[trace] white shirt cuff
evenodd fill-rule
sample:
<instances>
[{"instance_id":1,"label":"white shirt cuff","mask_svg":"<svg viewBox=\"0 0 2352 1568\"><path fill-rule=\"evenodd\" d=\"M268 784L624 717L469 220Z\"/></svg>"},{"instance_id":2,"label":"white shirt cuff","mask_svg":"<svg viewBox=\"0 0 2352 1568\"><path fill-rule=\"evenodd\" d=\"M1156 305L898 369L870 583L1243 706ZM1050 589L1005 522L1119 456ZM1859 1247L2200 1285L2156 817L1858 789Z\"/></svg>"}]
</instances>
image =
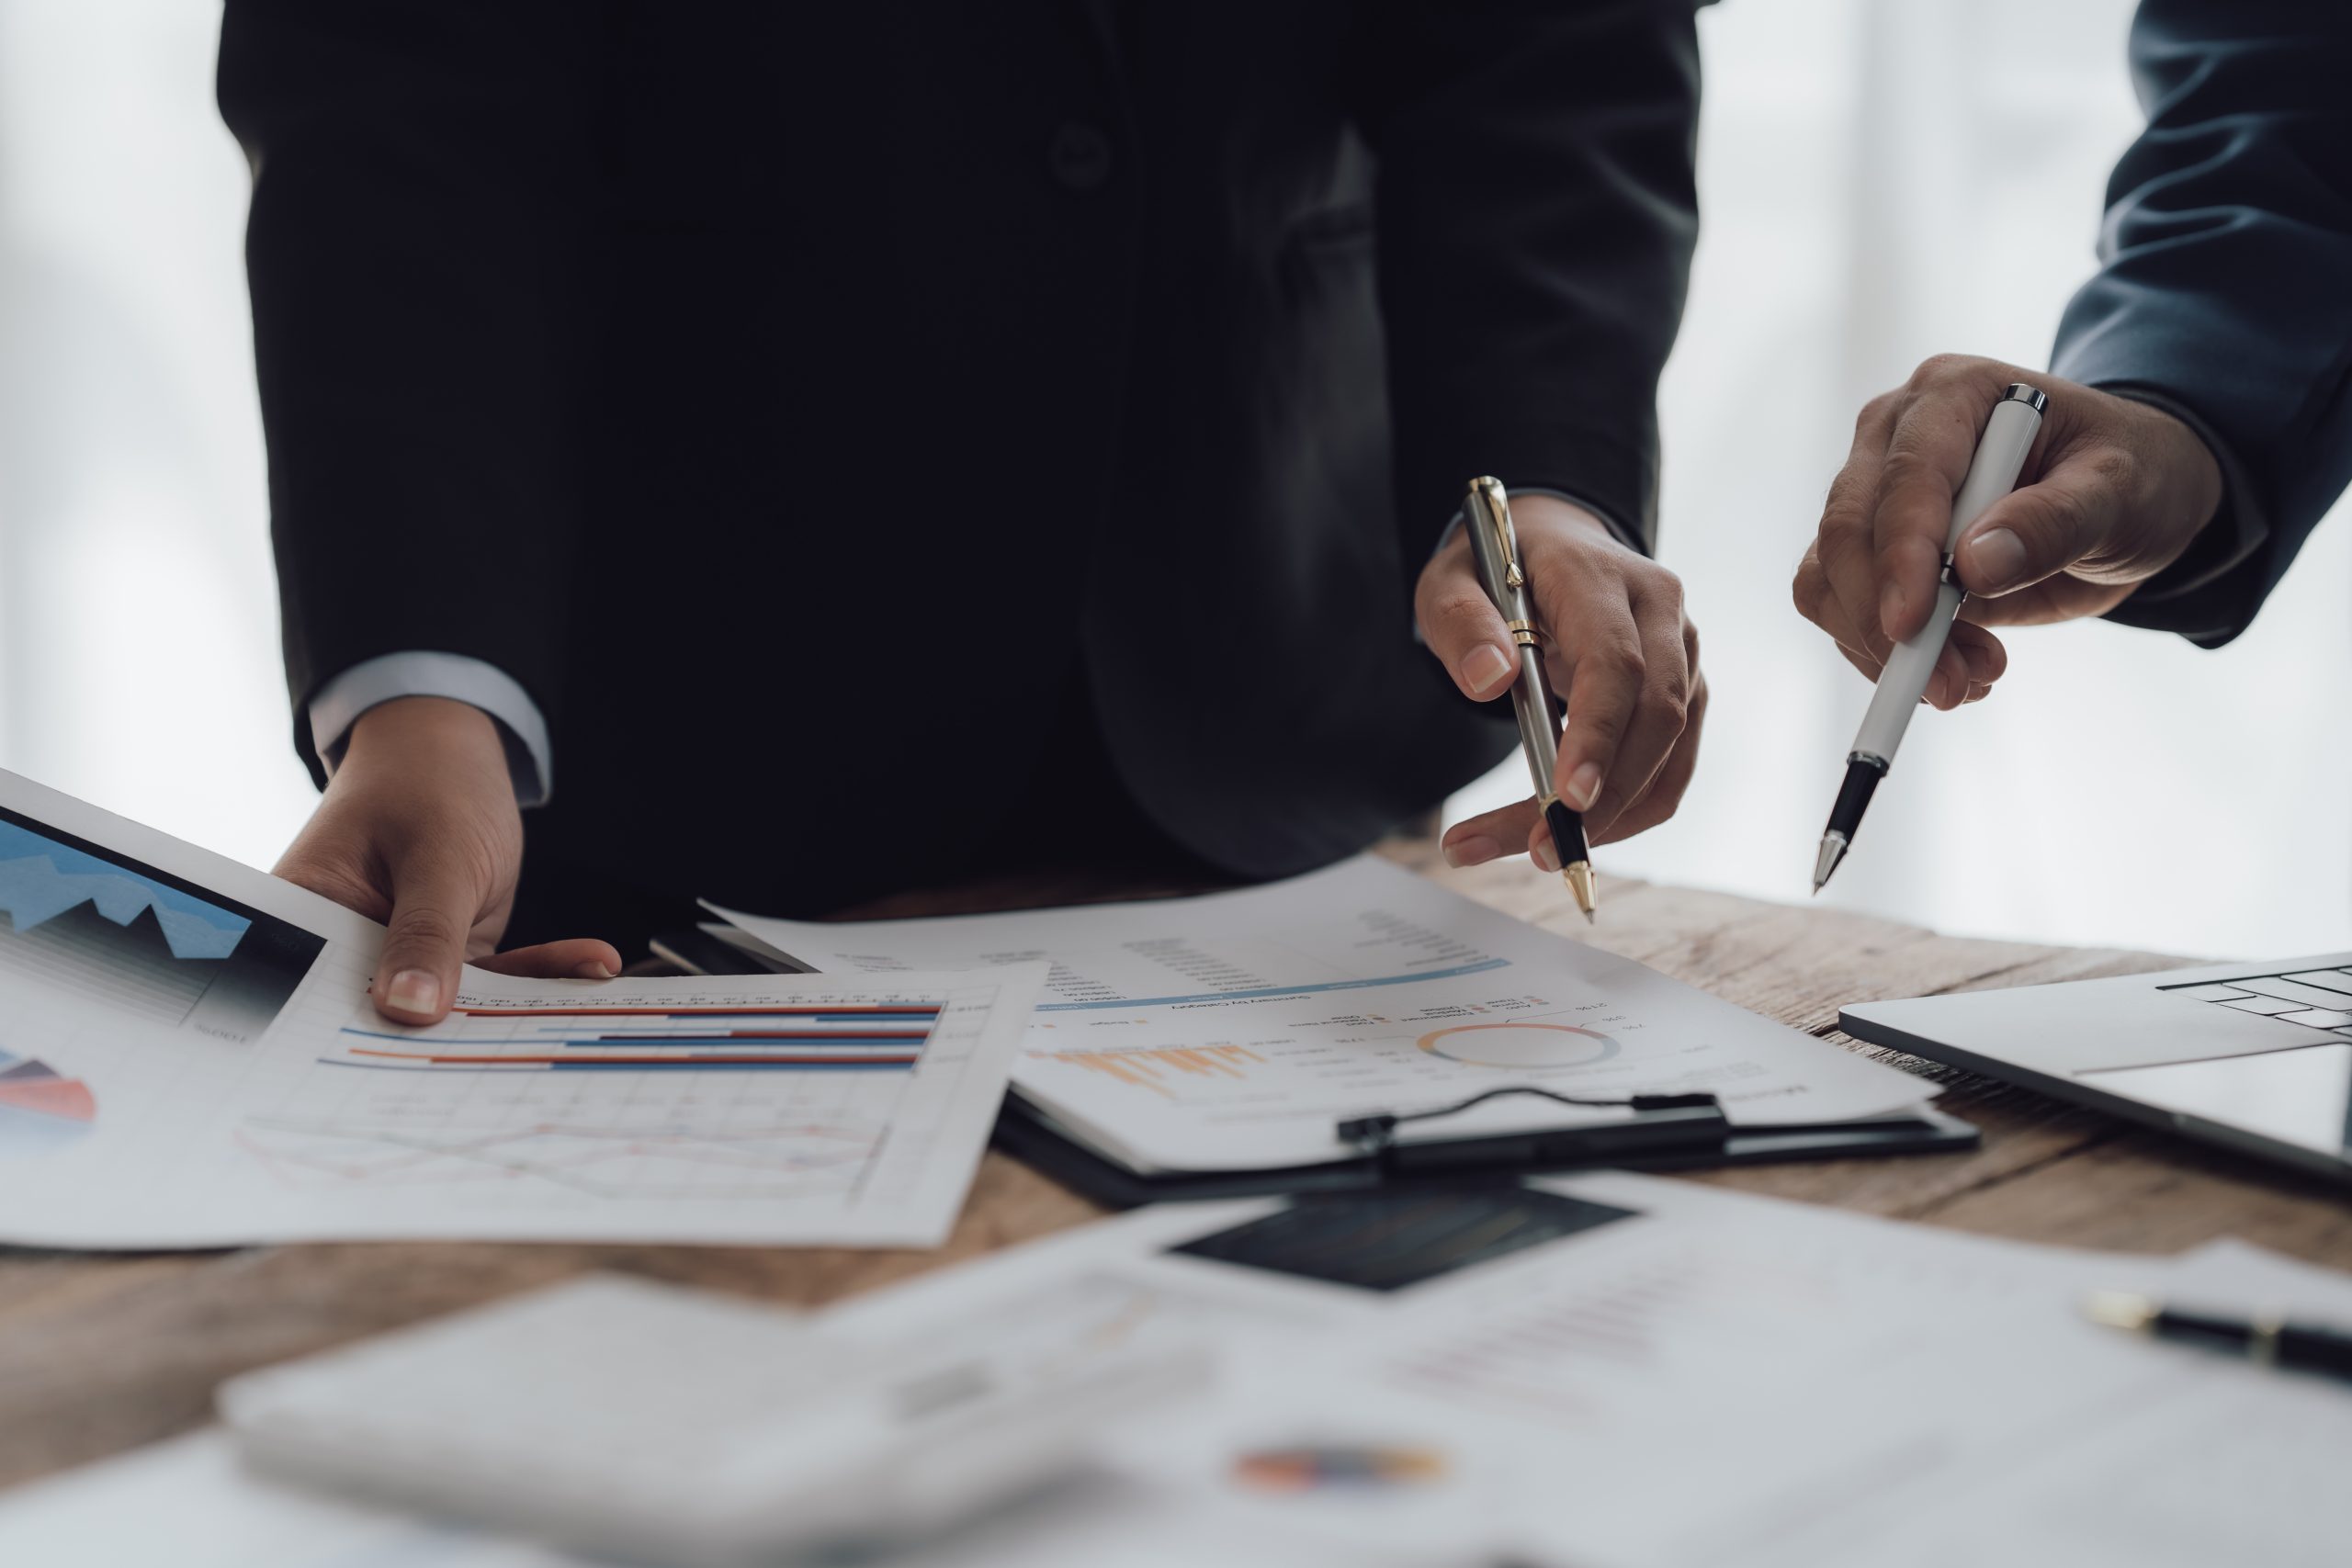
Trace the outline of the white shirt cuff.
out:
<instances>
[{"instance_id":1,"label":"white shirt cuff","mask_svg":"<svg viewBox=\"0 0 2352 1568\"><path fill-rule=\"evenodd\" d=\"M441 697L472 705L498 723L518 804L526 807L544 804L551 790L551 748L543 715L520 684L500 668L477 659L446 652L420 650L381 655L348 668L323 684L308 705L313 745L322 761L338 761L354 723L368 709L397 698L415 696Z\"/></svg>"}]
</instances>

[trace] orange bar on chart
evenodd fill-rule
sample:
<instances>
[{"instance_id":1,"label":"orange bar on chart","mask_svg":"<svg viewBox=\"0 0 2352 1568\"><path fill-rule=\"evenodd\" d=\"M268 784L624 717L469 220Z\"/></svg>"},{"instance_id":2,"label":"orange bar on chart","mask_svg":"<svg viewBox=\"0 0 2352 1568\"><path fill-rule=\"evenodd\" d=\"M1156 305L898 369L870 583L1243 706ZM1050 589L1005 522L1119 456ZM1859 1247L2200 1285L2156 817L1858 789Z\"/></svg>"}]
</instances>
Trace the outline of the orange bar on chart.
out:
<instances>
[{"instance_id":1,"label":"orange bar on chart","mask_svg":"<svg viewBox=\"0 0 2352 1568\"><path fill-rule=\"evenodd\" d=\"M1160 1079L1160 1066L1184 1075L1238 1079L1248 1077L1247 1064L1264 1065L1265 1059L1249 1048L1236 1044L1196 1047L1173 1047L1103 1052L1073 1052L1053 1053L1057 1059L1173 1099L1172 1090Z\"/></svg>"}]
</instances>

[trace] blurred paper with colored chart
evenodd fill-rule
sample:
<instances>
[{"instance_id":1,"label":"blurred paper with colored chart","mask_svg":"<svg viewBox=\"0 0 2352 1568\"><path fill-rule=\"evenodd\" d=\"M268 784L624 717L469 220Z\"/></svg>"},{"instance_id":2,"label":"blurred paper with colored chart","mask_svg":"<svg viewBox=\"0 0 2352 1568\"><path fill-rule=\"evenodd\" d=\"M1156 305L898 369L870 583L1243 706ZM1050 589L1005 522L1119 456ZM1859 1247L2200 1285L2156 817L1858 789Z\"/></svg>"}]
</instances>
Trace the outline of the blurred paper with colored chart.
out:
<instances>
[{"instance_id":1,"label":"blurred paper with colored chart","mask_svg":"<svg viewBox=\"0 0 2352 1568\"><path fill-rule=\"evenodd\" d=\"M1366 856L1280 884L1199 897L930 919L842 923L787 921L716 910L752 937L821 972L846 975L1044 960L1052 965L1013 1077L1014 1091L1060 1131L1139 1173L1238 1170L1318 1164L1354 1156L1333 1131L1344 1117L1430 1109L1512 1083L1583 1095L1711 1090L1747 1125L1835 1122L1898 1112L1935 1095L1935 1086L1709 996L1638 964L1531 927L1377 858ZM1452 1125L1467 1134L1611 1117L1520 1099L1482 1107Z\"/></svg>"},{"instance_id":2,"label":"blurred paper with colored chart","mask_svg":"<svg viewBox=\"0 0 2352 1568\"><path fill-rule=\"evenodd\" d=\"M13 1155L40 1152L79 1137L96 1121L97 1104L88 1085L42 1060L14 1056L0 1049L0 1161Z\"/></svg>"}]
</instances>

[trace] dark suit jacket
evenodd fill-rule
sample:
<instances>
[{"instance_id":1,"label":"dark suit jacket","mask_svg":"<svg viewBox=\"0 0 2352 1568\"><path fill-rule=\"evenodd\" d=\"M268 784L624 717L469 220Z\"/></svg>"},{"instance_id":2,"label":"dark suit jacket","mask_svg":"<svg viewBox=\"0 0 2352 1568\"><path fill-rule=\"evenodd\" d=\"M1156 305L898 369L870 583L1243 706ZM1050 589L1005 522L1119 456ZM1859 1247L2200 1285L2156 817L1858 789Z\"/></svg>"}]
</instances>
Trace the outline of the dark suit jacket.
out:
<instances>
[{"instance_id":1,"label":"dark suit jacket","mask_svg":"<svg viewBox=\"0 0 2352 1568\"><path fill-rule=\"evenodd\" d=\"M2179 632L2208 647L2227 642L2248 625L2312 530L2352 479L2352 5L2343 0L2143 0L2132 32L2132 64L2150 124L2114 172L2101 247L2103 269L2073 300L2061 325L2053 367L2074 379L2142 394L2185 415L2213 445L2229 481L2224 510L2184 558L2129 599L2110 618Z\"/></svg>"},{"instance_id":2,"label":"dark suit jacket","mask_svg":"<svg viewBox=\"0 0 2352 1568\"><path fill-rule=\"evenodd\" d=\"M846 6L571 0L228 0L219 93L255 171L248 254L290 687L297 704L356 660L412 648L477 656L516 676L550 718L558 774L530 853L766 908L816 908L924 879L944 845L1004 820L1065 689L1080 690L1118 776L1159 829L1237 874L1286 874L1351 852L1492 764L1510 737L1453 694L1412 639L1408 590L1474 473L1577 492L1639 536L1656 503L1655 384L1678 322L1696 222L1691 165L1698 79L1691 0L1408 4L898 0Z\"/></svg>"}]
</instances>

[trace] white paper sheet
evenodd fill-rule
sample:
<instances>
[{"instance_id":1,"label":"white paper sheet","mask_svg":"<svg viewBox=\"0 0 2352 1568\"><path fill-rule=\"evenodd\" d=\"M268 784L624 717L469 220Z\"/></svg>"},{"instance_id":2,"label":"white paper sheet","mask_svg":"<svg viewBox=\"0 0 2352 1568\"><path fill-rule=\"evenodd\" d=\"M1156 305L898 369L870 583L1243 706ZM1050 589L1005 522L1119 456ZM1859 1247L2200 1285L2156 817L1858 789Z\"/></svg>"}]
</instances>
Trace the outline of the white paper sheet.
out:
<instances>
[{"instance_id":1,"label":"white paper sheet","mask_svg":"<svg viewBox=\"0 0 2352 1568\"><path fill-rule=\"evenodd\" d=\"M12 776L0 777L0 1241L76 1247L192 1247L307 1239L420 1237L919 1246L944 1239L978 1165L1044 965L942 975L606 982L527 981L467 969L451 1019L426 1031L381 1021L365 994L382 929L321 897Z\"/></svg>"},{"instance_id":2,"label":"white paper sheet","mask_svg":"<svg viewBox=\"0 0 2352 1568\"><path fill-rule=\"evenodd\" d=\"M1016 1089L1059 1122L1141 1170L1204 1170L1306 1164L1350 1156L1332 1129L1341 1117L1435 1107L1505 1083L1533 1083L1568 1094L1714 1089L1735 1120L1749 1125L1840 1120L1902 1111L1935 1095L1938 1087L1719 1000L1639 964L1544 932L1369 855L1277 885L1203 897L932 919L846 923L797 922L716 910L752 935L823 972L869 975L1045 959L1054 965L1013 1077ZM1532 1100L1500 1102L1492 1114L1524 1125Z\"/></svg>"},{"instance_id":3,"label":"white paper sheet","mask_svg":"<svg viewBox=\"0 0 2352 1568\"><path fill-rule=\"evenodd\" d=\"M473 1531L257 1479L243 1470L227 1436L216 1428L166 1442L0 1497L0 1551L10 1562L78 1568L588 1568L587 1560L527 1541Z\"/></svg>"},{"instance_id":4,"label":"white paper sheet","mask_svg":"<svg viewBox=\"0 0 2352 1568\"><path fill-rule=\"evenodd\" d=\"M1448 1483L1365 1506L1321 1509L1334 1539L1377 1540L1388 1549L1481 1536L1500 1560L1577 1568L1692 1568L1732 1561L1759 1568L1954 1568L1994 1562L2173 1568L2249 1562L2288 1568L2341 1562L2351 1526L2335 1473L2352 1445L2352 1395L2338 1385L2192 1355L2086 1323L2078 1305L2090 1289L2186 1291L2211 1279L2188 1264L2016 1246L1690 1188L1661 1197L1657 1183L1607 1174L1563 1185L1581 1197L1642 1202L1649 1217L1513 1258L1414 1303L1231 1413L1222 1449L1309 1441L1423 1446L1448 1456Z\"/></svg>"},{"instance_id":5,"label":"white paper sheet","mask_svg":"<svg viewBox=\"0 0 2352 1568\"><path fill-rule=\"evenodd\" d=\"M1273 1212L1272 1201L1159 1207L933 1274L820 1314L820 1332L875 1343L1041 1301L1040 1325L1067 1302L1117 1290L1143 1303L1119 1322L1213 1337L1227 1368L1190 1416L1159 1416L1104 1435L1104 1474L876 1568L1323 1568L1324 1564L1522 1563L1579 1568L1866 1568L2063 1562L2086 1568L2335 1565L2346 1537L2340 1458L2352 1449L2352 1394L2334 1382L2277 1373L2096 1327L2078 1313L2085 1290L2136 1288L2222 1305L2250 1297L2352 1321L2352 1280L2235 1246L2165 1260L2018 1246L1653 1179L1602 1173L1539 1185L1636 1215L1391 1293L1355 1291L1167 1252L1170 1245ZM0 1561L235 1568L555 1568L574 1560L252 1481L209 1436L161 1448L0 1499ZM1365 1477L1286 1490L1243 1484L1247 1456L1316 1445L1340 1452L1429 1452L1440 1462L1406 1483Z\"/></svg>"},{"instance_id":6,"label":"white paper sheet","mask_svg":"<svg viewBox=\"0 0 2352 1568\"><path fill-rule=\"evenodd\" d=\"M2330 1568L2352 1559L2352 1508L2342 1473L2352 1447L2352 1384L2314 1374L2267 1371L2239 1358L2104 1331L2103 1358L2129 1357L2134 1372L2111 1401L2075 1423L2044 1422L1931 1478L1938 1483L1899 1523L1880 1520L1880 1530L1828 1553L1772 1558L1767 1568L1874 1568L1890 1560L1868 1542L1905 1538L1918 1568L1975 1568L1986 1562L2064 1562L2086 1568L2208 1568L2213 1564L2262 1564L2264 1568ZM2187 1254L2150 1285L2160 1299L2243 1315L2277 1312L2352 1327L2352 1277L2230 1240ZM2129 1277L2102 1281L2132 1290Z\"/></svg>"}]
</instances>

